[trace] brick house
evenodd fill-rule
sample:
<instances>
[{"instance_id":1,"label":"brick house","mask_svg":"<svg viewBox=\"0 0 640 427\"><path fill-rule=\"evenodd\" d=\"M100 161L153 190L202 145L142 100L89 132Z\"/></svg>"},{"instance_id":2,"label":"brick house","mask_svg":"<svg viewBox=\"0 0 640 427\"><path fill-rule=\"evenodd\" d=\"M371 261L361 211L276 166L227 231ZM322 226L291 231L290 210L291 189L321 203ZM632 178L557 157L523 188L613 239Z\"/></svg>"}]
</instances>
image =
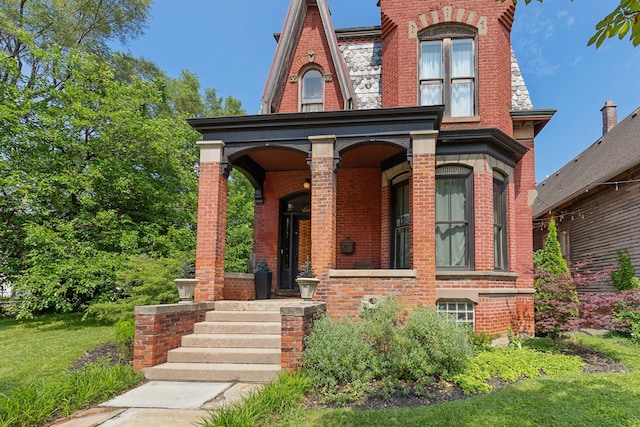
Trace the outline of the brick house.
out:
<instances>
[{"instance_id":1,"label":"brick house","mask_svg":"<svg viewBox=\"0 0 640 427\"><path fill-rule=\"evenodd\" d=\"M505 333L509 325L522 332L533 333L533 306L531 204L535 196L534 139L555 111L534 109L509 42L515 7L512 2L472 1L379 0L380 26L334 30L327 0L292 0L275 52L273 63L265 85L261 114L245 117L193 119L188 122L202 134L196 276L200 281L194 299L199 302L239 298L238 279L223 272L228 171L234 167L248 177L255 189L254 251L257 259L265 259L275 274L271 293L283 297L299 295L294 278L308 256L320 281L314 300L326 301L329 314L340 316L356 316L363 305L393 294L411 305L422 304L455 314L460 321L472 323L477 331Z\"/></svg>"},{"instance_id":2,"label":"brick house","mask_svg":"<svg viewBox=\"0 0 640 427\"><path fill-rule=\"evenodd\" d=\"M640 107L618 123L617 106L608 100L601 110L603 125L602 136L585 150L537 186L538 195L533 207L534 251L542 248L548 232L547 226L551 216L555 218L558 231L558 237L563 255L570 264L587 260L589 270L602 271L618 265L617 251L628 250L636 272L640 271L640 232L635 225L640 217L640 141ZM601 282L592 283L579 290L583 292L611 292L616 290L609 279Z\"/></svg>"}]
</instances>

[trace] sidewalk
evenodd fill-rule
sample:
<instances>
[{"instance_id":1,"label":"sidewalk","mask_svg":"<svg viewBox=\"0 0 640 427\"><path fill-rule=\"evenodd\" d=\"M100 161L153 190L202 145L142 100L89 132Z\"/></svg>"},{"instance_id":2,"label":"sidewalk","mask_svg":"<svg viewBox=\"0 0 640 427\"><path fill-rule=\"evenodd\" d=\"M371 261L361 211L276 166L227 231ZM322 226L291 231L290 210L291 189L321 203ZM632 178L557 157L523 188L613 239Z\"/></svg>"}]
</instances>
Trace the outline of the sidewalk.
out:
<instances>
[{"instance_id":1,"label":"sidewalk","mask_svg":"<svg viewBox=\"0 0 640 427\"><path fill-rule=\"evenodd\" d=\"M200 422L212 410L239 400L248 393L259 388L261 384L180 382L167 382L151 381L99 405L98 407L77 413L72 416L53 425L53 427L131 427L144 426L181 427L192 427Z\"/></svg>"}]
</instances>

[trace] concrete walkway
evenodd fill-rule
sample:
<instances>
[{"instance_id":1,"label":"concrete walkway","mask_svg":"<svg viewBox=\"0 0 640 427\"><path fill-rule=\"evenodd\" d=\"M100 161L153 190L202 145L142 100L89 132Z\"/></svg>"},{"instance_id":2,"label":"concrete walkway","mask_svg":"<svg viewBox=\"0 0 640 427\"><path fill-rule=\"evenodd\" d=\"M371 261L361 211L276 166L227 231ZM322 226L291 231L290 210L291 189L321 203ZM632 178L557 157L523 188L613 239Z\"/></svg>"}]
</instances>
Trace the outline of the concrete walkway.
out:
<instances>
[{"instance_id":1,"label":"concrete walkway","mask_svg":"<svg viewBox=\"0 0 640 427\"><path fill-rule=\"evenodd\" d=\"M173 382L150 381L94 408L73 415L52 425L56 427L124 427L151 426L174 427L191 427L198 424L211 411L239 400L252 391L262 386L258 384L226 383Z\"/></svg>"}]
</instances>

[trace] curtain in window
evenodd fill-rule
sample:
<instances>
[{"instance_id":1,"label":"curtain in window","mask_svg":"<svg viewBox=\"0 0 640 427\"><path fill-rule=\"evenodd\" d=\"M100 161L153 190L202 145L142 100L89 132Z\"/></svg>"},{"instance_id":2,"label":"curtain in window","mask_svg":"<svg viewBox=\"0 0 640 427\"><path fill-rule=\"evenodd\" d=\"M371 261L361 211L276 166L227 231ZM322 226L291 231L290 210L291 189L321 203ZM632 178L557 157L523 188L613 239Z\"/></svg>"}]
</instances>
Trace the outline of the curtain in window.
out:
<instances>
[{"instance_id":1,"label":"curtain in window","mask_svg":"<svg viewBox=\"0 0 640 427\"><path fill-rule=\"evenodd\" d=\"M442 93L442 84L438 82L436 83L423 83L421 87L421 105L441 105L443 96Z\"/></svg>"},{"instance_id":2,"label":"curtain in window","mask_svg":"<svg viewBox=\"0 0 640 427\"><path fill-rule=\"evenodd\" d=\"M452 86L452 94L451 117L458 117L473 116L473 97L472 82L454 82Z\"/></svg>"},{"instance_id":3,"label":"curtain in window","mask_svg":"<svg viewBox=\"0 0 640 427\"><path fill-rule=\"evenodd\" d=\"M466 40L452 40L452 78L467 77L474 77L473 64L473 44L472 40L464 39Z\"/></svg>"},{"instance_id":4,"label":"curtain in window","mask_svg":"<svg viewBox=\"0 0 640 427\"><path fill-rule=\"evenodd\" d=\"M467 266L467 223L466 200L466 177L456 177L448 178L444 177L436 180L436 262L438 266Z\"/></svg>"},{"instance_id":5,"label":"curtain in window","mask_svg":"<svg viewBox=\"0 0 640 427\"><path fill-rule=\"evenodd\" d=\"M421 63L421 79L438 79L442 78L442 41L433 41L431 42L422 42Z\"/></svg>"}]
</instances>

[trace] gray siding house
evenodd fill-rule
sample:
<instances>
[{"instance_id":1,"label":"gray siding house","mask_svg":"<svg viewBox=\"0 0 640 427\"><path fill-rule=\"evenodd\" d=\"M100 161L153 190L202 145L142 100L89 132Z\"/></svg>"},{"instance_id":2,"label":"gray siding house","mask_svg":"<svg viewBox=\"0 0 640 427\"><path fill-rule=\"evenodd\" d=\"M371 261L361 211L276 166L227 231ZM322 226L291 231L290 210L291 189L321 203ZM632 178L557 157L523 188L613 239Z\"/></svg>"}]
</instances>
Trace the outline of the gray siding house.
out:
<instances>
[{"instance_id":1,"label":"gray siding house","mask_svg":"<svg viewBox=\"0 0 640 427\"><path fill-rule=\"evenodd\" d=\"M603 125L603 135L583 152L537 186L538 195L533 207L534 250L542 248L547 234L547 226L551 216L556 219L558 236L564 256L570 264L587 260L591 270L600 270L618 266L618 251L628 249L637 272L640 270L640 107L618 124L616 106L608 100L602 109ZM611 280L584 288L582 292L613 291Z\"/></svg>"}]
</instances>

